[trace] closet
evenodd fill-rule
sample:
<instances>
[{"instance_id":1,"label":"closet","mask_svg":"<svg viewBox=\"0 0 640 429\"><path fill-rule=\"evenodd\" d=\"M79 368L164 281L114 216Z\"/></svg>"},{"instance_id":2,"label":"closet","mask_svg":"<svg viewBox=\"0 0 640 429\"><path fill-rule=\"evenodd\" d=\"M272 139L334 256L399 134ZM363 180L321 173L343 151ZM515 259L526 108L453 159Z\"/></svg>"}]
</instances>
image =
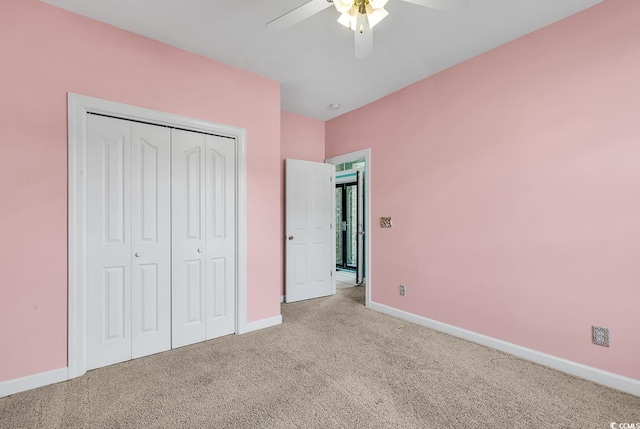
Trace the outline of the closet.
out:
<instances>
[{"instance_id":1,"label":"closet","mask_svg":"<svg viewBox=\"0 0 640 429\"><path fill-rule=\"evenodd\" d=\"M233 139L190 131L90 114L87 120L87 370L230 334L235 332L235 147Z\"/></svg>"}]
</instances>

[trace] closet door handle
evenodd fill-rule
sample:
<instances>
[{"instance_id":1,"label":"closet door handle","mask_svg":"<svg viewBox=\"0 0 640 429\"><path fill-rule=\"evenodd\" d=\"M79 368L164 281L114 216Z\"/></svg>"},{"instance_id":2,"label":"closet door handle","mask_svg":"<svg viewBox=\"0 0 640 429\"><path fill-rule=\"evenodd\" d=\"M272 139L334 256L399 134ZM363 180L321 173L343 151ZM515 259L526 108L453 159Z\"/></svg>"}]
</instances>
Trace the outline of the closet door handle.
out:
<instances>
[{"instance_id":1,"label":"closet door handle","mask_svg":"<svg viewBox=\"0 0 640 429\"><path fill-rule=\"evenodd\" d=\"M202 248L198 248L197 251L198 253L202 253L203 251L203 249Z\"/></svg>"},{"instance_id":2,"label":"closet door handle","mask_svg":"<svg viewBox=\"0 0 640 429\"><path fill-rule=\"evenodd\" d=\"M134 255L136 256L134 257L140 257L141 255L141 253L140 252L136 252Z\"/></svg>"}]
</instances>

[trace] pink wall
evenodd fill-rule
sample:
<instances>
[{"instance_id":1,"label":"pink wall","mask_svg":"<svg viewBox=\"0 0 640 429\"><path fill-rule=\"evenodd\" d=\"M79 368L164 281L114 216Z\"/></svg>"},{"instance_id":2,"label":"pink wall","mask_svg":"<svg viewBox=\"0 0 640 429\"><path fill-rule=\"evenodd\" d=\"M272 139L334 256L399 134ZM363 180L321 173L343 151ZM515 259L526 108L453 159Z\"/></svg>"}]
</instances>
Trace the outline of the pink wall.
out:
<instances>
[{"instance_id":1,"label":"pink wall","mask_svg":"<svg viewBox=\"0 0 640 429\"><path fill-rule=\"evenodd\" d=\"M280 200L280 92L278 83L52 7L35 0L3 0L0 4L0 84L2 88L0 103L3 154L0 158L0 323L0 382L67 366L67 92L72 92L246 128L248 137L248 311L249 322L278 315L282 276L282 256L272 250L280 245L279 231L271 226L281 222L281 206L272 203Z\"/></svg>"},{"instance_id":2,"label":"pink wall","mask_svg":"<svg viewBox=\"0 0 640 429\"><path fill-rule=\"evenodd\" d=\"M324 162L325 156L325 122L285 111L281 111L281 157L283 161L289 158L311 161Z\"/></svg>"},{"instance_id":3,"label":"pink wall","mask_svg":"<svg viewBox=\"0 0 640 429\"><path fill-rule=\"evenodd\" d=\"M284 161L288 158L310 161L324 162L325 142L325 122L284 111L281 111L281 165L282 183L281 203L284 214L285 194L285 176ZM281 241L282 254L284 255L284 239L285 235L284 228L284 215L282 220ZM281 292L283 296L285 292L285 286L283 280ZM284 269L284 260L282 268Z\"/></svg>"},{"instance_id":4,"label":"pink wall","mask_svg":"<svg viewBox=\"0 0 640 429\"><path fill-rule=\"evenodd\" d=\"M372 229L373 301L594 367L640 380L640 333L638 318L640 298L640 34L640 3L636 0L607 0L602 4L424 80L365 107L326 123L327 157L372 147L372 217L393 216L393 229ZM591 324L612 328L612 347L606 348L591 345ZM399 295L398 284L407 284L407 298Z\"/></svg>"}]
</instances>

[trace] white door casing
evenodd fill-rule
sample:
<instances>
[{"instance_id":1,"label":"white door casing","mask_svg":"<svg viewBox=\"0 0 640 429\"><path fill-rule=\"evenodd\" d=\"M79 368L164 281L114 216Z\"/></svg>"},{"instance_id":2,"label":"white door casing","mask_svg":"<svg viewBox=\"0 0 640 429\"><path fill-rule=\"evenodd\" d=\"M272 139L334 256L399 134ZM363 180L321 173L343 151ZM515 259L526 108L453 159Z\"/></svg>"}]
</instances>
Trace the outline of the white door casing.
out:
<instances>
[{"instance_id":1,"label":"white door casing","mask_svg":"<svg viewBox=\"0 0 640 429\"><path fill-rule=\"evenodd\" d=\"M335 294L335 236L333 232L334 200L334 167L323 163L286 159L286 239L286 272L285 299L287 303Z\"/></svg>"},{"instance_id":2,"label":"white door casing","mask_svg":"<svg viewBox=\"0 0 640 429\"><path fill-rule=\"evenodd\" d=\"M88 280L89 276L88 237L89 218L88 153L88 125L90 113L173 127L229 137L233 143L235 160L235 188L234 196L235 248L234 255L235 261L235 332L241 334L258 328L247 323L247 227L246 210L247 200L246 177L246 131L240 128L224 125L86 96L68 93L69 163L69 197L68 236L69 244L68 319L68 362L67 373L69 379L83 375L87 370L89 302Z\"/></svg>"},{"instance_id":3,"label":"white door casing","mask_svg":"<svg viewBox=\"0 0 640 429\"><path fill-rule=\"evenodd\" d=\"M365 290L365 307L371 308L371 292L373 283L371 257L372 241L371 231L372 229L372 209L372 200L371 196L372 186L372 176L371 149L364 149L326 159L325 162L333 166L344 163L357 161L363 159L365 160L365 166L363 174L364 196L364 236L365 238L363 247L365 264L364 270Z\"/></svg>"},{"instance_id":4,"label":"white door casing","mask_svg":"<svg viewBox=\"0 0 640 429\"><path fill-rule=\"evenodd\" d=\"M170 329L170 226L169 222L170 134L167 128L101 116L90 115L88 119L88 343L87 367L91 369L170 349L171 334Z\"/></svg>"},{"instance_id":5,"label":"white door casing","mask_svg":"<svg viewBox=\"0 0 640 429\"><path fill-rule=\"evenodd\" d=\"M356 281L359 285L363 281L364 251L364 195L362 171L356 171L357 179L357 226L356 230L357 242L357 254Z\"/></svg>"},{"instance_id":6,"label":"white door casing","mask_svg":"<svg viewBox=\"0 0 640 429\"><path fill-rule=\"evenodd\" d=\"M173 265L172 270L173 344L174 348L217 337L235 332L235 273L234 194L229 190L235 187L235 176L234 142L227 138L180 130L173 130L172 139L173 178L172 183L172 217Z\"/></svg>"}]
</instances>

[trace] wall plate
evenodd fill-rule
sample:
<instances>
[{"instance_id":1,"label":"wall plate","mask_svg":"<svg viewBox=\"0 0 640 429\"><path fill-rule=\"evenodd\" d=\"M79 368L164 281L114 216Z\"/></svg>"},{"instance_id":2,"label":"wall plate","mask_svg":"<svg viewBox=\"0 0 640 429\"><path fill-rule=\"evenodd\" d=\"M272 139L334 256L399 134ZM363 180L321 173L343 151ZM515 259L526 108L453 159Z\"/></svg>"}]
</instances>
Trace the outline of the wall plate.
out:
<instances>
[{"instance_id":1,"label":"wall plate","mask_svg":"<svg viewBox=\"0 0 640 429\"><path fill-rule=\"evenodd\" d=\"M606 328L594 325L592 328L592 340L594 344L606 347L610 347L610 332L609 328Z\"/></svg>"}]
</instances>

